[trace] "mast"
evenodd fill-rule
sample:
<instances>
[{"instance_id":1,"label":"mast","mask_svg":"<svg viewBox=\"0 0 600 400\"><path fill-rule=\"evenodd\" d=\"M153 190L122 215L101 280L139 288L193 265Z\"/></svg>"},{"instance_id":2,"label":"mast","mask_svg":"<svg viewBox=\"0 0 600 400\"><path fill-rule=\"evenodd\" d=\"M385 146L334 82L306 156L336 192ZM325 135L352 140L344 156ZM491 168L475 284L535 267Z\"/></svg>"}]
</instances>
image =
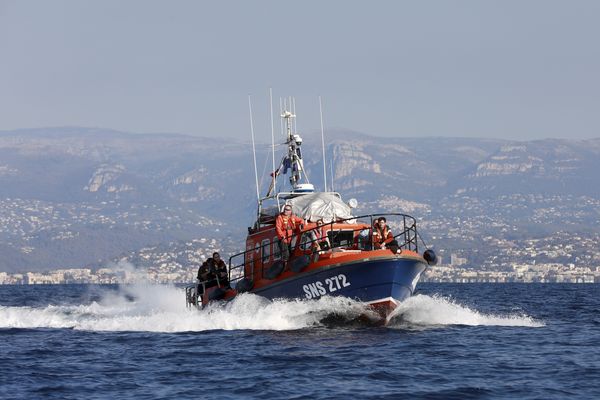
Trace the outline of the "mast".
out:
<instances>
[{"instance_id":1,"label":"mast","mask_svg":"<svg viewBox=\"0 0 600 400\"><path fill-rule=\"evenodd\" d=\"M250 119L250 124L251 134L253 153L253 157L255 177L256 188L257 200L260 200L260 197L258 179L257 167L256 156L255 141L254 128L252 110L251 97L249 94L248 99L248 100Z\"/></svg>"},{"instance_id":2,"label":"mast","mask_svg":"<svg viewBox=\"0 0 600 400\"><path fill-rule=\"evenodd\" d=\"M269 91L270 107L271 129L271 139L272 161L272 186L274 187L275 182L276 178L275 169L275 151L274 128L274 122L273 103L272 88L270 88Z\"/></svg>"},{"instance_id":3,"label":"mast","mask_svg":"<svg viewBox=\"0 0 600 400\"><path fill-rule=\"evenodd\" d=\"M279 175L289 175L289 181L291 188L290 192L282 191L286 196L293 197L304 194L314 192L314 187L310 183L304 167L301 148L302 142L302 138L295 130L296 125L295 120L295 99L280 99L281 119L281 128L286 138L284 144L287 148L287 152L283 157L278 167L273 169L271 183L265 197L258 199L258 213L257 226L260 226L260 220L261 212L264 200L276 200L279 207L279 193L276 187L276 182ZM272 121L272 141L273 139L273 123ZM273 146L273 160L274 158L274 143Z\"/></svg>"},{"instance_id":4,"label":"mast","mask_svg":"<svg viewBox=\"0 0 600 400\"><path fill-rule=\"evenodd\" d=\"M285 122L287 139L286 143L288 147L288 153L284 160L284 175L288 169L291 169L289 180L292 190L296 188L297 185L302 178L302 174L303 168L301 150L300 148L302 141L299 135L293 133L294 119L297 116L290 111L284 110L281 115Z\"/></svg>"},{"instance_id":5,"label":"mast","mask_svg":"<svg viewBox=\"0 0 600 400\"><path fill-rule=\"evenodd\" d=\"M327 190L327 184L326 163L325 152L324 135L323 114L322 107L322 103L321 96L319 96L320 121L321 129L321 139L322 149L323 167L324 189L325 193Z\"/></svg>"}]
</instances>

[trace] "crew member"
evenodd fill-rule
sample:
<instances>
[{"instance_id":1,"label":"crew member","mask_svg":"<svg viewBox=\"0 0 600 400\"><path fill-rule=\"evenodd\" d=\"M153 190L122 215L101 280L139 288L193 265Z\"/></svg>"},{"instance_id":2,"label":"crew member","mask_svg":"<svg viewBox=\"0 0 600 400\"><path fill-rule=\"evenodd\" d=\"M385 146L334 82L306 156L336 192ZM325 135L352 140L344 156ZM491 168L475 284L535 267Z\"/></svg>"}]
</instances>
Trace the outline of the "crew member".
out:
<instances>
[{"instance_id":1,"label":"crew member","mask_svg":"<svg viewBox=\"0 0 600 400\"><path fill-rule=\"evenodd\" d=\"M208 258L200 267L198 271L198 279L200 283L204 283L205 288L214 287L212 286L228 287L229 285L227 268L226 265L220 257L219 252L214 252L211 258Z\"/></svg>"},{"instance_id":2,"label":"crew member","mask_svg":"<svg viewBox=\"0 0 600 400\"><path fill-rule=\"evenodd\" d=\"M203 294L206 288L214 286L216 282L214 278L214 264L213 259L209 258L199 267L197 276L198 282L198 293Z\"/></svg>"},{"instance_id":3,"label":"crew member","mask_svg":"<svg viewBox=\"0 0 600 400\"><path fill-rule=\"evenodd\" d=\"M220 287L229 287L228 273L226 264L224 262L221 258L219 252L214 252L212 258L215 268L215 274L218 279L218 283Z\"/></svg>"},{"instance_id":4,"label":"crew member","mask_svg":"<svg viewBox=\"0 0 600 400\"><path fill-rule=\"evenodd\" d=\"M387 222L385 217L380 217L374 225L373 236L374 245L375 249L384 249L388 246L395 241L392 231L389 228L386 223Z\"/></svg>"},{"instance_id":5,"label":"crew member","mask_svg":"<svg viewBox=\"0 0 600 400\"><path fill-rule=\"evenodd\" d=\"M324 229L324 222L322 218L318 220L317 219L316 224L317 228L311 231L311 238L313 242L313 246L316 252L330 249L330 243L327 235Z\"/></svg>"},{"instance_id":6,"label":"crew member","mask_svg":"<svg viewBox=\"0 0 600 400\"><path fill-rule=\"evenodd\" d=\"M291 250L292 238L293 234L297 233L303 228L304 220L292 213L292 205L286 204L281 212L276 219L276 228L280 253L284 262L288 260Z\"/></svg>"}]
</instances>

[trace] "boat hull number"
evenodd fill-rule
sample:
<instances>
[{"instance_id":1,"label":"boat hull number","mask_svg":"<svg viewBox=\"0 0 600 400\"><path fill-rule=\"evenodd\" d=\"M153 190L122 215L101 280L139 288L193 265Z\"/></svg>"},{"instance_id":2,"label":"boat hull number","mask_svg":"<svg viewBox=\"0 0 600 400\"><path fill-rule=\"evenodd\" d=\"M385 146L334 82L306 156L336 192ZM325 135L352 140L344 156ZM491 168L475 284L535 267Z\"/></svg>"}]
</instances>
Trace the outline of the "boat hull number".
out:
<instances>
[{"instance_id":1,"label":"boat hull number","mask_svg":"<svg viewBox=\"0 0 600 400\"><path fill-rule=\"evenodd\" d=\"M328 278L323 281L316 281L302 286L304 291L306 299L312 299L320 297L325 295L329 293L335 292L343 288L351 285L344 274L340 274L335 276Z\"/></svg>"}]
</instances>

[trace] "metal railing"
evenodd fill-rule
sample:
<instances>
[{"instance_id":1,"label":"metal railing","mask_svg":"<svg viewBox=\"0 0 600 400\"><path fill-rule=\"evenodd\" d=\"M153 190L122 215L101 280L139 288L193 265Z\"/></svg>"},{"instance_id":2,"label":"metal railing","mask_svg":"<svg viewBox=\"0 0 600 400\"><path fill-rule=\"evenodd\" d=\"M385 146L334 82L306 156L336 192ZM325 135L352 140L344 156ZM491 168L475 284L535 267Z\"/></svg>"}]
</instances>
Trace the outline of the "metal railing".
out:
<instances>
[{"instance_id":1,"label":"metal railing","mask_svg":"<svg viewBox=\"0 0 600 400\"><path fill-rule=\"evenodd\" d=\"M217 274L215 272L214 278L209 279L200 281L199 279L196 284L185 286L186 298L186 306L188 307L201 305L201 299L199 305L199 300L205 293L207 288L213 287L215 286L220 288L225 286L221 282ZM212 284L216 281L216 285Z\"/></svg>"}]
</instances>

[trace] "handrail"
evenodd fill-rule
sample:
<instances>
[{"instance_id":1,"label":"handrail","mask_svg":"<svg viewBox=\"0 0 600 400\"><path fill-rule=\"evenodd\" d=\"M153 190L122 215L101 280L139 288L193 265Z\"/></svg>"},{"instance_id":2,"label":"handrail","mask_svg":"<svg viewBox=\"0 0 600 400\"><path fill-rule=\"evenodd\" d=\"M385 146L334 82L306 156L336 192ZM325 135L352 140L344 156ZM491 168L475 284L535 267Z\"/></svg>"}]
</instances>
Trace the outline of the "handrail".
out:
<instances>
[{"instance_id":1,"label":"handrail","mask_svg":"<svg viewBox=\"0 0 600 400\"><path fill-rule=\"evenodd\" d=\"M220 288L227 287L221 283L219 276L215 274L214 278L203 280L197 279L197 283L192 285L185 286L186 296L186 307L194 306L198 307L198 301L199 297L203 296L207 289L207 284L212 283L215 279L218 285L212 285L208 288L217 286L216 287ZM199 291L201 285L203 291Z\"/></svg>"}]
</instances>

